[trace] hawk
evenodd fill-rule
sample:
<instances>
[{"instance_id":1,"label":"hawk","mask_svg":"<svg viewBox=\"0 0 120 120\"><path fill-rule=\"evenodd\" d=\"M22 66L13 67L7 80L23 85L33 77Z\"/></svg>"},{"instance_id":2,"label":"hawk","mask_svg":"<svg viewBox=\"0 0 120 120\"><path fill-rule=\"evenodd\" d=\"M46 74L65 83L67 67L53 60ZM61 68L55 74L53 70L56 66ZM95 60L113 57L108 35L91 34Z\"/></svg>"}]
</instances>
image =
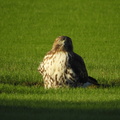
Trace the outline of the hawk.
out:
<instances>
[{"instance_id":1,"label":"hawk","mask_svg":"<svg viewBox=\"0 0 120 120\"><path fill-rule=\"evenodd\" d=\"M97 81L93 78L88 76L88 74L84 61L81 56L80 56L73 51L73 46L71 38L66 36L60 36L56 38L54 42L51 50L47 53L43 59L43 61L41 62L39 67L38 70L43 77L44 83L44 87L47 88L52 88L67 87L86 87L92 85L99 85Z\"/></svg>"}]
</instances>

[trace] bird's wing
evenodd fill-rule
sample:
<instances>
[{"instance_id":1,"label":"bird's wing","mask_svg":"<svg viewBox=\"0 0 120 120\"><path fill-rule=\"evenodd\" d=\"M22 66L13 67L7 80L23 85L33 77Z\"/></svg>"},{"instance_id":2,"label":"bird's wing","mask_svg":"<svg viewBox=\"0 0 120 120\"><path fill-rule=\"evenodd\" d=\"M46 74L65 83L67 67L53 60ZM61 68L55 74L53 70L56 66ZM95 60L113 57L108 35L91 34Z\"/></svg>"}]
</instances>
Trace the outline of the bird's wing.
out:
<instances>
[{"instance_id":1,"label":"bird's wing","mask_svg":"<svg viewBox=\"0 0 120 120\"><path fill-rule=\"evenodd\" d=\"M70 55L69 63L71 67L75 73L78 77L78 82L84 83L88 81L88 75L84 61L81 56L77 55L76 53L72 53L72 55Z\"/></svg>"}]
</instances>

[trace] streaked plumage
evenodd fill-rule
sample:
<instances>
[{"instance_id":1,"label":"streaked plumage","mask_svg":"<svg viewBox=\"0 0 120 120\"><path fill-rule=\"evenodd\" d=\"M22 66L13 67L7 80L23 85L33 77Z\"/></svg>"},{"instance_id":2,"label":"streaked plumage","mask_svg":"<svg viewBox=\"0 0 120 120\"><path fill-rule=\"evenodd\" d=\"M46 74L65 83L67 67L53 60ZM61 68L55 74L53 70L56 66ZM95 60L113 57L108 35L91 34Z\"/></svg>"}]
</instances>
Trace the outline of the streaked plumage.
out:
<instances>
[{"instance_id":1,"label":"streaked plumage","mask_svg":"<svg viewBox=\"0 0 120 120\"><path fill-rule=\"evenodd\" d=\"M88 76L88 75L85 64L81 56L80 56L73 52L73 47L71 38L70 38L66 36L61 36L57 38L56 38L52 48L45 56L40 64L39 68L38 69L41 74L42 74L44 82L44 87L47 88L55 88L68 86L71 87L78 87L82 86L84 87L89 85L94 84L98 85L97 81L94 79Z\"/></svg>"}]
</instances>

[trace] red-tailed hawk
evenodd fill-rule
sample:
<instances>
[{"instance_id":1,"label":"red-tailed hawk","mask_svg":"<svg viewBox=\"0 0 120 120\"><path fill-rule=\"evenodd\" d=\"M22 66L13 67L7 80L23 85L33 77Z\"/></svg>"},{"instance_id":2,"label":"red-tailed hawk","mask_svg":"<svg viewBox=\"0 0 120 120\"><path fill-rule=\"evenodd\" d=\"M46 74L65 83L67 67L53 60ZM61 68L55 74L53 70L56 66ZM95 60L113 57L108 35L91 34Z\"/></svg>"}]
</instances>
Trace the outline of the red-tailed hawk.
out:
<instances>
[{"instance_id":1,"label":"red-tailed hawk","mask_svg":"<svg viewBox=\"0 0 120 120\"><path fill-rule=\"evenodd\" d=\"M73 52L73 47L71 38L70 38L66 36L59 36L59 37L55 39L52 49L46 54L38 69L41 74L42 74L44 82L44 87L47 88L56 88L68 86L71 87L84 87L88 86L92 84L99 85L95 79L91 77L89 77L87 72L85 64L81 56L80 56Z\"/></svg>"}]
</instances>

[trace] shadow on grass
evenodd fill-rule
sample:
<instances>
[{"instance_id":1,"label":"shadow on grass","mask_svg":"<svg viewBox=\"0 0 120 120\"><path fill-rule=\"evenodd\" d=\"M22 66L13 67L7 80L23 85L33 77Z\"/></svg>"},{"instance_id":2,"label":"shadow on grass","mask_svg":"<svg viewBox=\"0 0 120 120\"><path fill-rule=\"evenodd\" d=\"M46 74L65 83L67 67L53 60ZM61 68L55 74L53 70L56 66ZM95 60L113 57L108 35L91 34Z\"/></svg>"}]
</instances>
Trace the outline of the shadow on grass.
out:
<instances>
[{"instance_id":1,"label":"shadow on grass","mask_svg":"<svg viewBox=\"0 0 120 120\"><path fill-rule=\"evenodd\" d=\"M28 77L29 78L25 77L20 78L17 76L13 76L11 77L10 75L6 75L4 76L0 76L0 83L5 84L15 85L30 86L31 87L32 86L41 87L42 86L43 88L44 85L42 79L41 81L42 77L39 77L39 80L35 80L34 78ZM102 79L98 79L98 83L100 84L102 88L113 87L120 86L120 79L116 79L108 81Z\"/></svg>"},{"instance_id":2,"label":"shadow on grass","mask_svg":"<svg viewBox=\"0 0 120 120\"><path fill-rule=\"evenodd\" d=\"M0 75L0 83L5 84L15 85L16 87L16 85L29 86L37 86L35 87L39 86L37 87L41 86L45 86L43 84L43 82L39 76L39 79L35 78L32 78L30 75L29 77L23 76L21 78L18 76L5 75L3 76Z\"/></svg>"},{"instance_id":3,"label":"shadow on grass","mask_svg":"<svg viewBox=\"0 0 120 120\"><path fill-rule=\"evenodd\" d=\"M34 120L54 120L52 119L59 120L97 120L119 120L120 118L120 106L116 106L116 104L120 105L120 101L102 102L74 102L62 101L64 102L56 101L41 101L23 100L6 100L5 103L8 103L8 105L1 105L0 108L0 112L1 120L27 120L25 119Z\"/></svg>"}]
</instances>

